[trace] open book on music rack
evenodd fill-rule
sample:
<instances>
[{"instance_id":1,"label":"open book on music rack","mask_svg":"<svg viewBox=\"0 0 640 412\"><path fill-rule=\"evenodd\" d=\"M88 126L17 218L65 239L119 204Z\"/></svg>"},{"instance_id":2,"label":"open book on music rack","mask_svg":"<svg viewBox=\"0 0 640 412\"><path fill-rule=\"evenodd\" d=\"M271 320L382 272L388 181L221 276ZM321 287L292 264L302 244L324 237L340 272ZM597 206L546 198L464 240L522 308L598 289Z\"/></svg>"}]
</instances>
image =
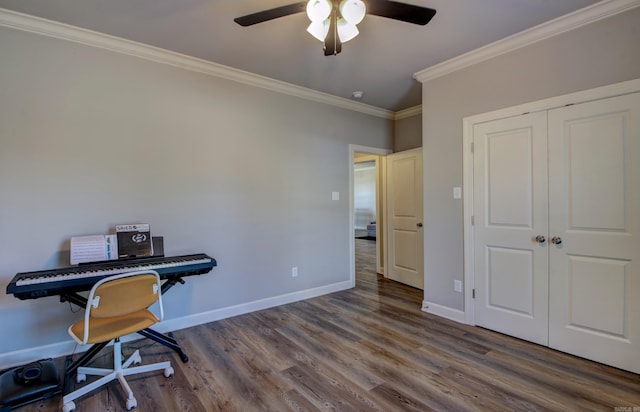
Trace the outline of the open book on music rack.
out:
<instances>
[{"instance_id":1,"label":"open book on music rack","mask_svg":"<svg viewBox=\"0 0 640 412\"><path fill-rule=\"evenodd\" d=\"M123 258L142 257L153 256L154 252L152 239L149 224L124 224L122 225L116 225L116 233L118 248L118 257Z\"/></svg>"},{"instance_id":2,"label":"open book on music rack","mask_svg":"<svg viewBox=\"0 0 640 412\"><path fill-rule=\"evenodd\" d=\"M70 263L73 265L90 262L95 262L118 259L118 249L116 235L92 235L88 236L75 236L70 239Z\"/></svg>"}]
</instances>

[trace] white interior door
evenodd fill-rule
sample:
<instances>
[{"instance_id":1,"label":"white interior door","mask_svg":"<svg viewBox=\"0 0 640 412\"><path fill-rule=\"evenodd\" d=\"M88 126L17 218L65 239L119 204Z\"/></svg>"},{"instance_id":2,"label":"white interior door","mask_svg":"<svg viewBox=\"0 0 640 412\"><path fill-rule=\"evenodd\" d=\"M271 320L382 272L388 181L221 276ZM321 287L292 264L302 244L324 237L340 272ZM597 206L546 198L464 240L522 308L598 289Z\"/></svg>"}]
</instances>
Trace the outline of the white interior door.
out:
<instances>
[{"instance_id":1,"label":"white interior door","mask_svg":"<svg viewBox=\"0 0 640 412\"><path fill-rule=\"evenodd\" d=\"M628 95L560 108L549 112L549 158L550 234L557 244L550 243L550 347L640 373L640 93Z\"/></svg>"},{"instance_id":2,"label":"white interior door","mask_svg":"<svg viewBox=\"0 0 640 412\"><path fill-rule=\"evenodd\" d=\"M546 241L547 231L547 145L546 112L539 112L475 125L473 130L474 154L473 200L474 230L475 317L477 325L542 344L548 345L548 250Z\"/></svg>"},{"instance_id":3,"label":"white interior door","mask_svg":"<svg viewBox=\"0 0 640 412\"><path fill-rule=\"evenodd\" d=\"M388 245L388 278L424 290L423 264L424 260L422 221L423 205L422 192L422 149L415 149L393 154L387 156L387 201L388 229L387 233Z\"/></svg>"}]
</instances>

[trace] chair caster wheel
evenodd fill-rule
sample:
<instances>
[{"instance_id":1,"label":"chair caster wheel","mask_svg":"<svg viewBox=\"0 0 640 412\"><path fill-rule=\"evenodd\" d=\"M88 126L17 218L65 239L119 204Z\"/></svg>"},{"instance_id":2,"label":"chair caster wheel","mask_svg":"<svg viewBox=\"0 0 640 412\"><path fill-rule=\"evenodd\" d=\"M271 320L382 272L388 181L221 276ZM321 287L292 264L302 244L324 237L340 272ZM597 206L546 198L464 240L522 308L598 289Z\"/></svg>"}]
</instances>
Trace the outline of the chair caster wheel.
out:
<instances>
[{"instance_id":1,"label":"chair caster wheel","mask_svg":"<svg viewBox=\"0 0 640 412\"><path fill-rule=\"evenodd\" d=\"M63 405L62 412L69 412L73 411L76 407L75 403L73 401L69 401L71 402L68 402Z\"/></svg>"},{"instance_id":2,"label":"chair caster wheel","mask_svg":"<svg viewBox=\"0 0 640 412\"><path fill-rule=\"evenodd\" d=\"M173 375L174 373L174 369L171 367L169 367L164 369L164 376L167 378Z\"/></svg>"},{"instance_id":3,"label":"chair caster wheel","mask_svg":"<svg viewBox=\"0 0 640 412\"><path fill-rule=\"evenodd\" d=\"M129 410L133 409L133 408L137 407L137 402L135 398L131 398L126 400L126 409Z\"/></svg>"},{"instance_id":4,"label":"chair caster wheel","mask_svg":"<svg viewBox=\"0 0 640 412\"><path fill-rule=\"evenodd\" d=\"M82 383L80 382L86 381L86 374L81 373L77 373L76 378L76 382L78 383Z\"/></svg>"}]
</instances>

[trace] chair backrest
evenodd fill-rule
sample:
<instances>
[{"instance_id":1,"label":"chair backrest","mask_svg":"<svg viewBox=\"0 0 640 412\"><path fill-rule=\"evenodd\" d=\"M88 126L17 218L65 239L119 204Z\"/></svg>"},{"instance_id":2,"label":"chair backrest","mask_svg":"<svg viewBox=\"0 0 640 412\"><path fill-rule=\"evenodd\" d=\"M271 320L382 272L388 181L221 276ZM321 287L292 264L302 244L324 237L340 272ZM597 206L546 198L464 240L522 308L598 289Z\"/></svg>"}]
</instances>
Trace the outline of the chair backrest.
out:
<instances>
[{"instance_id":1,"label":"chair backrest","mask_svg":"<svg viewBox=\"0 0 640 412\"><path fill-rule=\"evenodd\" d=\"M87 343L90 326L90 318L109 318L128 315L146 309L158 301L158 314L156 315L159 320L163 320L163 310L160 278L158 273L152 270L145 270L115 275L102 279L93 286L87 300L84 323L84 337L83 342Z\"/></svg>"}]
</instances>

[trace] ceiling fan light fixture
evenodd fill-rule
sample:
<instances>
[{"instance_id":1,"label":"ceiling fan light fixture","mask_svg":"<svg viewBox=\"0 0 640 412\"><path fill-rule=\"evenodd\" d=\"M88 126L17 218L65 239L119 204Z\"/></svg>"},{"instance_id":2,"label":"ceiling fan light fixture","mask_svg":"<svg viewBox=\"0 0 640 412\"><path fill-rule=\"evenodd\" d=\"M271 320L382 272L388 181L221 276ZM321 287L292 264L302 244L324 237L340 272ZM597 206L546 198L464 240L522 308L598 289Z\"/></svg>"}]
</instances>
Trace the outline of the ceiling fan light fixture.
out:
<instances>
[{"instance_id":1,"label":"ceiling fan light fixture","mask_svg":"<svg viewBox=\"0 0 640 412\"><path fill-rule=\"evenodd\" d=\"M309 33L318 40L323 42L328 34L329 28L328 20L324 20L326 21L321 21L313 22L308 26L307 31Z\"/></svg>"},{"instance_id":2,"label":"ceiling fan light fixture","mask_svg":"<svg viewBox=\"0 0 640 412\"><path fill-rule=\"evenodd\" d=\"M295 14L302 13L305 8L311 22L306 31L324 43L323 51L325 56L336 55L342 52L342 44L356 37L359 33L357 26L362 21L367 13L391 19L424 26L436 15L436 9L403 3L393 0L310 0L294 3L235 18L235 22L244 27Z\"/></svg>"},{"instance_id":3,"label":"ceiling fan light fixture","mask_svg":"<svg viewBox=\"0 0 640 412\"><path fill-rule=\"evenodd\" d=\"M343 0L340 5L340 12L344 20L351 24L356 25L360 23L364 19L366 12L366 7L362 0Z\"/></svg>"},{"instance_id":4,"label":"ceiling fan light fixture","mask_svg":"<svg viewBox=\"0 0 640 412\"><path fill-rule=\"evenodd\" d=\"M310 0L307 5L306 10L307 14L309 18L312 22L321 22L325 20L329 17L331 13L332 7L331 3L327 0Z\"/></svg>"},{"instance_id":5,"label":"ceiling fan light fixture","mask_svg":"<svg viewBox=\"0 0 640 412\"><path fill-rule=\"evenodd\" d=\"M357 28L355 24L352 24L341 18L338 22L337 30L341 43L345 43L354 38L359 34L359 30Z\"/></svg>"}]
</instances>

